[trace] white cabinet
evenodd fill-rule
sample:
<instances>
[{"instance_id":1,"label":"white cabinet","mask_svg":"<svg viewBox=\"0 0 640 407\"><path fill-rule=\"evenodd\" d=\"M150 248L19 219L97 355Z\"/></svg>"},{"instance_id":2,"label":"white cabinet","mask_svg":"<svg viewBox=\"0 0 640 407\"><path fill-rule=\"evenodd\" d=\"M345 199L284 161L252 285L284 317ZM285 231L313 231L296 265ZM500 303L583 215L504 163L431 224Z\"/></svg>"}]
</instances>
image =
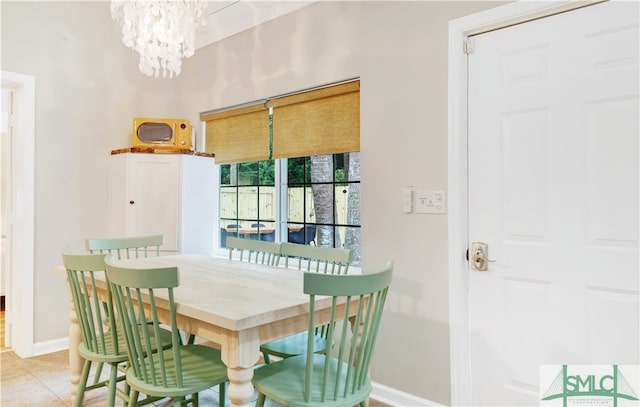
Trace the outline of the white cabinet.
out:
<instances>
[{"instance_id":1,"label":"white cabinet","mask_svg":"<svg viewBox=\"0 0 640 407\"><path fill-rule=\"evenodd\" d=\"M183 154L163 154L123 153L110 156L108 229L110 236L135 236L155 234L163 234L164 240L163 251L173 251L183 253L211 253L213 249L215 204L215 163L212 157Z\"/></svg>"}]
</instances>

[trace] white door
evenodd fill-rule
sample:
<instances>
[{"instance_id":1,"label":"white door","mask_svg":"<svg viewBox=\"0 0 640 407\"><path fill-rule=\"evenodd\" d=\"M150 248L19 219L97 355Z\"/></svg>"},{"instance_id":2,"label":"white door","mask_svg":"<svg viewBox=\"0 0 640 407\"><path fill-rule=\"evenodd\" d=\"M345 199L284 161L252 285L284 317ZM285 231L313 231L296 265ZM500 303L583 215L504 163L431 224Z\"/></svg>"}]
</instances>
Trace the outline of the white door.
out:
<instances>
[{"instance_id":1,"label":"white door","mask_svg":"<svg viewBox=\"0 0 640 407\"><path fill-rule=\"evenodd\" d=\"M472 405L539 405L539 366L547 364L640 364L638 236L639 213L638 2L603 3L473 37L474 52L468 56L469 91L468 172L469 192L469 242L487 242L490 262L488 271L469 271L469 320Z\"/></svg>"}]
</instances>

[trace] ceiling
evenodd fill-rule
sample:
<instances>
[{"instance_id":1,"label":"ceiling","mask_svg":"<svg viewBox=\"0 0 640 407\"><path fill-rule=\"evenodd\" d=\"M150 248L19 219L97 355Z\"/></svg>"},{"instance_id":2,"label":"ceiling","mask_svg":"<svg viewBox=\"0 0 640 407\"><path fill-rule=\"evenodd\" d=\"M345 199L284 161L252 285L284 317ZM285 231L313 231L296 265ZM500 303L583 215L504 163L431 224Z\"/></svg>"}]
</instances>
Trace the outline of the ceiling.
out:
<instances>
[{"instance_id":1,"label":"ceiling","mask_svg":"<svg viewBox=\"0 0 640 407\"><path fill-rule=\"evenodd\" d=\"M209 16L206 28L196 36L195 41L196 49L200 48L218 41L303 7L315 2L316 0L276 1L262 1L234 0L232 1L220 0L218 1L208 1L208 8Z\"/></svg>"}]
</instances>

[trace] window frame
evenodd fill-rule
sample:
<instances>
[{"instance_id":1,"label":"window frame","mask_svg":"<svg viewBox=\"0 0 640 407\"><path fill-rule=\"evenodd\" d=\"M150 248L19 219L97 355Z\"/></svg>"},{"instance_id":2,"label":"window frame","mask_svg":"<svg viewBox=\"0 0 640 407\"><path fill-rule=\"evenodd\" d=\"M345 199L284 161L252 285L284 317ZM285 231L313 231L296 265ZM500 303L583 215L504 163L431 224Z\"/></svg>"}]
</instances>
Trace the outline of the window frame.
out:
<instances>
[{"instance_id":1,"label":"window frame","mask_svg":"<svg viewBox=\"0 0 640 407\"><path fill-rule=\"evenodd\" d=\"M355 180L345 180L337 181L335 167L336 155L351 154L347 152L331 154L334 168L330 181L311 182L310 175L304 174L302 183L289 183L288 176L288 170L289 160L302 158L309 161L311 156L303 157L274 159L274 185L266 185L274 188L274 220L260 219L260 193L257 194L257 219L251 218L239 217L239 190L244 187L254 187L258 189L265 186L260 183L260 178L258 174L257 183L241 184L238 177L235 185L222 184L220 166L216 166L218 170L217 178L219 183L218 188L218 206L217 215L218 229L223 228L228 224L248 222L257 223L264 222L275 223L275 242L288 241L288 235L289 225L315 225L317 229L324 227L329 227L333 229L331 234L333 238L332 247L335 247L337 235L341 228L356 228L361 229L362 224L351 224L347 222L340 223L336 216L336 187L354 184L361 184L361 179ZM288 193L290 187L312 188L313 185L332 185L333 217L331 223L308 222L306 210L304 208L302 221L296 220L289 220L289 204ZM236 218L222 217L222 191L226 188L234 188L236 192ZM217 232L215 251L227 250L222 247L220 232ZM242 163L224 163L223 165L237 165ZM341 241L340 247L344 247L345 242Z\"/></svg>"}]
</instances>

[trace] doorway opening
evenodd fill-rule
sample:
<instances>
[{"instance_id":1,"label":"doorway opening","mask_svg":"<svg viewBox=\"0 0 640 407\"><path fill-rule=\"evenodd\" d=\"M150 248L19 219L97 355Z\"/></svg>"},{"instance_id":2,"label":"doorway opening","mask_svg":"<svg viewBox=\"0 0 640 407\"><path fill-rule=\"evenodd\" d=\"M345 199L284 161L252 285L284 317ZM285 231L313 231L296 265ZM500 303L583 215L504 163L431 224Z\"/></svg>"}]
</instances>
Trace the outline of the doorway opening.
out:
<instances>
[{"instance_id":1,"label":"doorway opening","mask_svg":"<svg viewBox=\"0 0 640 407\"><path fill-rule=\"evenodd\" d=\"M1 116L0 121L1 125L0 140L0 172L1 176L0 193L0 233L1 237L0 256L0 351L9 350L10 339L6 339L7 333L11 331L5 328L6 319L6 313L5 309L7 289L8 276L10 261L10 241L8 237L12 235L9 231L10 226L11 184L11 147L10 143L11 137L13 113L13 90L3 86L1 97Z\"/></svg>"},{"instance_id":2,"label":"doorway opening","mask_svg":"<svg viewBox=\"0 0 640 407\"><path fill-rule=\"evenodd\" d=\"M10 186L2 194L2 217L3 251L1 262L5 263L3 291L5 298L4 324L5 344L22 358L34 355L34 331L33 327L34 315L34 213L35 127L35 79L31 76L5 71L1 71L1 83L3 95L10 94L12 103L11 115L7 115L7 135L5 144L5 133L3 124L3 156L2 181Z\"/></svg>"}]
</instances>

